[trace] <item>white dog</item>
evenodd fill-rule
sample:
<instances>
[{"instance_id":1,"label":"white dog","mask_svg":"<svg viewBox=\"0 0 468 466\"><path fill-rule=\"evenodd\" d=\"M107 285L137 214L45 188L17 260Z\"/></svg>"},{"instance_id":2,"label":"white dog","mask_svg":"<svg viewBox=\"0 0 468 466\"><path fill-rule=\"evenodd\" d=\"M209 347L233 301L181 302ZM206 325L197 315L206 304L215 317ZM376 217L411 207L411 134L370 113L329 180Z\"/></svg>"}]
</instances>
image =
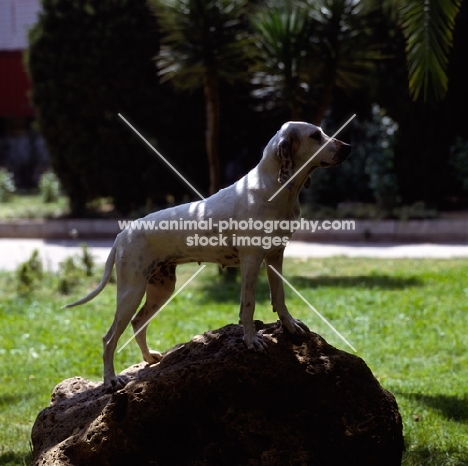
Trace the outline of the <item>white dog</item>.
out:
<instances>
[{"instance_id":1,"label":"white dog","mask_svg":"<svg viewBox=\"0 0 468 466\"><path fill-rule=\"evenodd\" d=\"M115 375L113 358L118 340L136 312L146 291L146 303L131 321L135 333L145 326L135 337L145 361L151 364L161 360L162 354L149 349L146 342L146 324L170 297L174 290L176 281L175 272L178 264L193 262L210 262L230 267L241 266L241 288L240 321L244 329L244 340L247 348L262 351L266 348L266 344L254 328L255 290L260 267L263 261L281 273L285 244L292 233L279 228L267 234L263 231L249 231L248 235L278 237L281 241L273 241L269 249L256 242L239 245L235 243L234 232L230 231L226 241L222 241L218 229L213 225L212 231L197 231L202 236L213 238L212 245L203 246L188 242L188 234L193 236L195 232L155 229L148 230L127 228L118 235L108 257L101 282L88 296L67 306L71 307L88 302L101 292L109 280L115 263L117 274L117 306L113 323L103 338L104 385L108 389L119 389L125 385L126 379ZM341 163L350 154L350 146L338 140L329 138L319 127L303 122L289 122L284 124L267 145L259 164L239 181L204 200L186 204L152 213L140 221L154 221L156 226L163 221L193 220L198 222L211 220L214 225L221 221L231 219L238 222L250 219L265 221L291 221L299 218L300 210L298 198L301 189L309 184L309 176L316 168L333 166ZM303 323L291 316L285 304L283 282L274 271L267 267L272 307L278 314L282 323L290 333L303 333L308 329ZM287 182L287 187L278 191ZM313 156L325 144L318 154Z\"/></svg>"}]
</instances>

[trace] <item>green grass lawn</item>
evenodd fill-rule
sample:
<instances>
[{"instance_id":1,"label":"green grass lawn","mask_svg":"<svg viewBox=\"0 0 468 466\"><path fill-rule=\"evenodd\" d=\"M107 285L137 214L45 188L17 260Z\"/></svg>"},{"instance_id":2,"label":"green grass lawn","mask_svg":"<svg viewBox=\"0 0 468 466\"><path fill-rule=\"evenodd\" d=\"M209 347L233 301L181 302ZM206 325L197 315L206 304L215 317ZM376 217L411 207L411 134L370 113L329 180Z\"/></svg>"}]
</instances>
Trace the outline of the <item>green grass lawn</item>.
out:
<instances>
[{"instance_id":1,"label":"green grass lawn","mask_svg":"<svg viewBox=\"0 0 468 466\"><path fill-rule=\"evenodd\" d=\"M407 466L468 465L468 260L386 260L334 258L303 261L289 259L285 264L284 275L356 348L384 387L396 396L403 419L406 448L403 464ZM29 437L32 425L39 411L48 405L51 391L61 380L78 375L95 380L101 379L101 338L113 317L115 285L110 284L101 295L89 304L73 309L59 309L62 305L84 295L99 281L99 276L80 278L70 297L58 293L58 278L46 275L31 293L18 295L15 275L3 273L0 277L0 317L2 324L0 341L0 465L28 464L30 457ZM148 338L154 348L164 350L199 333L237 321L239 284L221 284L216 267L210 265L149 325ZM346 351L351 350L288 288L286 292L290 311L332 344ZM268 322L274 320L268 301L267 275L263 272L258 288L256 318ZM136 343L132 342L116 358L116 369L120 370L142 360ZM198 264L179 267L178 286L182 284L197 270ZM132 335L128 329L121 340L120 345Z\"/></svg>"},{"instance_id":2,"label":"green grass lawn","mask_svg":"<svg viewBox=\"0 0 468 466\"><path fill-rule=\"evenodd\" d=\"M22 194L13 194L12 199L7 202L0 202L0 219L35 218L43 218L58 217L67 214L69 210L68 204L68 200L65 196L61 196L56 202L44 203L41 194Z\"/></svg>"}]
</instances>

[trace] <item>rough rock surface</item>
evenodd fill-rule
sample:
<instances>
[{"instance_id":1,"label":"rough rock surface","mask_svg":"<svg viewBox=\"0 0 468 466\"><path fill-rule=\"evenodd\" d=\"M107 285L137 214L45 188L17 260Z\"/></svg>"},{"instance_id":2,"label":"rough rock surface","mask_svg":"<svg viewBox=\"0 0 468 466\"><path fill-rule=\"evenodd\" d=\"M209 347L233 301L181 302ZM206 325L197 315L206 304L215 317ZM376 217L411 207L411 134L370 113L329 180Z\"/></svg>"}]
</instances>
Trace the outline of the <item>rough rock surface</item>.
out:
<instances>
[{"instance_id":1,"label":"rough rock surface","mask_svg":"<svg viewBox=\"0 0 468 466\"><path fill-rule=\"evenodd\" d=\"M288 335L279 325L256 323L270 341L268 353L264 354L247 351L242 342L243 331L239 325L230 325L195 337L188 343L173 347L159 364L148 367L141 363L124 371L132 380L124 389L112 394L106 393L100 383L94 383L78 377L63 381L54 389L50 406L39 413L32 432L34 455L33 465L114 466L125 465L196 466L287 466L400 465L403 446L401 419L394 396L382 388L362 359L332 347L316 334L310 333L300 338Z\"/></svg>"}]
</instances>

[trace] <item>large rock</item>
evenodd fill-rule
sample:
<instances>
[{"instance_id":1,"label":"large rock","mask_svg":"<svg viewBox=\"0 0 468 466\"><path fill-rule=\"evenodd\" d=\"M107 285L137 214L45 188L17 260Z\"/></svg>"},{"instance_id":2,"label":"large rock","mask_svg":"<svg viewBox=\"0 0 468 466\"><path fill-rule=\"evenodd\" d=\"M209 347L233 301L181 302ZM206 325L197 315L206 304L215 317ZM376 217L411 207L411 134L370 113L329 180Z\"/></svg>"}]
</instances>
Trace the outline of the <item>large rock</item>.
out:
<instances>
[{"instance_id":1,"label":"large rock","mask_svg":"<svg viewBox=\"0 0 468 466\"><path fill-rule=\"evenodd\" d=\"M113 394L106 393L101 384L77 377L63 381L54 389L50 406L39 414L33 428L34 465L92 465L225 466L229 465L274 466L301 465L326 466L360 465L391 466L400 465L403 446L401 419L394 396L382 388L362 359L332 347L317 334L309 333L300 339L290 336L275 324L256 323L271 341L267 354L261 354L246 350L242 341L243 331L239 325L231 325L194 337L191 341L170 350L159 364L148 367L141 363L124 371L132 380L125 388Z\"/></svg>"}]
</instances>

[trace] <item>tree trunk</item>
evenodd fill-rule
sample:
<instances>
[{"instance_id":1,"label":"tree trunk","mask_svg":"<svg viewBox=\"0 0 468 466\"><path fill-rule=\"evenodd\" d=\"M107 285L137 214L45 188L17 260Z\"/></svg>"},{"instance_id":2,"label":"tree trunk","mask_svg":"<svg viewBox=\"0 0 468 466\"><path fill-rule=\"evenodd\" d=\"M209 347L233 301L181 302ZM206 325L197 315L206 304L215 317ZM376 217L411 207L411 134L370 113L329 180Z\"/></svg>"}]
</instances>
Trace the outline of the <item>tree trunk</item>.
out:
<instances>
[{"instance_id":1,"label":"tree trunk","mask_svg":"<svg viewBox=\"0 0 468 466\"><path fill-rule=\"evenodd\" d=\"M317 103L316 108L314 113L311 117L311 123L320 126L326 112L331 106L333 101L334 83L334 77L329 77L329 78L324 86Z\"/></svg>"},{"instance_id":2,"label":"tree trunk","mask_svg":"<svg viewBox=\"0 0 468 466\"><path fill-rule=\"evenodd\" d=\"M207 156L209 171L209 194L215 194L220 188L220 174L219 151L219 127L220 113L219 90L219 86L217 78L206 74L204 82L204 88L206 115L206 130L205 135Z\"/></svg>"},{"instance_id":3,"label":"tree trunk","mask_svg":"<svg viewBox=\"0 0 468 466\"><path fill-rule=\"evenodd\" d=\"M81 198L73 197L69 197L70 212L70 216L73 218L83 218L85 217L86 209L86 203L82 201L84 200Z\"/></svg>"}]
</instances>

